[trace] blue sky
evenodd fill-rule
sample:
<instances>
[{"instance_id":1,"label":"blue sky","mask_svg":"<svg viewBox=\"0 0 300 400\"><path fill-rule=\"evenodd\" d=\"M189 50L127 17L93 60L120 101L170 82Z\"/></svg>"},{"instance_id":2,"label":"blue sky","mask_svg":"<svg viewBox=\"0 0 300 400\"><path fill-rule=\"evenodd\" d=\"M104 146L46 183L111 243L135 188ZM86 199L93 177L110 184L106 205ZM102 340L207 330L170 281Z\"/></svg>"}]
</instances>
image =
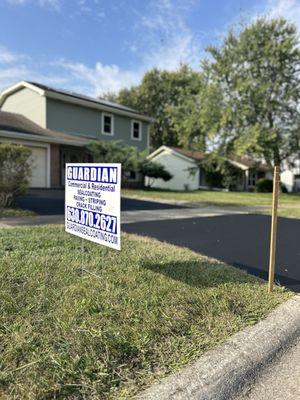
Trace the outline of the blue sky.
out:
<instances>
[{"instance_id":1,"label":"blue sky","mask_svg":"<svg viewBox=\"0 0 300 400\"><path fill-rule=\"evenodd\" d=\"M199 68L199 60L205 56L205 47L209 44L217 44L224 36L228 27L241 21L250 21L259 15L283 16L293 21L300 27L300 0L136 0L0 0L0 90L19 80L34 80L57 87L77 91L96 96L108 91L116 91L123 87L138 84L144 72L153 67L175 70L181 62L187 63L194 69Z\"/></svg>"}]
</instances>

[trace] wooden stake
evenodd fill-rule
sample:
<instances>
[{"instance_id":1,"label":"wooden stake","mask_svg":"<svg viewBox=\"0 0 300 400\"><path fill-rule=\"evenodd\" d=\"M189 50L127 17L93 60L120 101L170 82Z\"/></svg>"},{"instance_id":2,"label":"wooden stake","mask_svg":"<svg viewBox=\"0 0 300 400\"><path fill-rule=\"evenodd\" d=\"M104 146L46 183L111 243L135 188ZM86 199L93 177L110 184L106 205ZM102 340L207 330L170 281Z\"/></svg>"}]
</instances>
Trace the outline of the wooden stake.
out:
<instances>
[{"instance_id":1,"label":"wooden stake","mask_svg":"<svg viewBox=\"0 0 300 400\"><path fill-rule=\"evenodd\" d=\"M274 280L275 268L276 248L277 226L277 221L278 199L279 188L280 176L280 170L279 166L274 166L273 186L273 190L272 213L271 233L270 248L269 270L268 289L268 293L272 292L273 288Z\"/></svg>"}]
</instances>

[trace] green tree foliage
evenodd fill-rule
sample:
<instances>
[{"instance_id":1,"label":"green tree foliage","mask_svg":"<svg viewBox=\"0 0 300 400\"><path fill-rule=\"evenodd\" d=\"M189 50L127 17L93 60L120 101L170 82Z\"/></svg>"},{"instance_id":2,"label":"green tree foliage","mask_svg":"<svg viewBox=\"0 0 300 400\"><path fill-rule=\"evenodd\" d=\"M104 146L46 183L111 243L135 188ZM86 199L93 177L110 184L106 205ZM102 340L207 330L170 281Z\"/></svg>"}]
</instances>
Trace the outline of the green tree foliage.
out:
<instances>
[{"instance_id":1,"label":"green tree foliage","mask_svg":"<svg viewBox=\"0 0 300 400\"><path fill-rule=\"evenodd\" d=\"M261 18L238 32L230 31L220 48L214 47L208 48L213 60L205 65L211 70L211 84L218 87L222 94L222 100L219 104L220 116L218 123L214 125L220 141L220 148L223 153L242 153L257 157L263 157L265 161L277 165L299 150L300 113L299 109L300 87L300 49L296 27L283 19L271 19Z\"/></svg>"},{"instance_id":2,"label":"green tree foliage","mask_svg":"<svg viewBox=\"0 0 300 400\"><path fill-rule=\"evenodd\" d=\"M154 122L151 126L150 134L151 140L151 147L154 149L162 145L177 146L181 144L182 130L189 128L184 126L181 130L181 126L178 122L182 115L186 118L186 111L190 105L185 102L195 97L199 92L201 85L201 75L183 64L177 71L172 72L159 70L155 68L145 74L140 85L127 89L121 90L115 100L122 104L135 109L154 118ZM190 123L195 131L197 128L194 123ZM191 106L194 107L194 102L191 101ZM198 132L198 139L200 136L200 132Z\"/></svg>"},{"instance_id":3,"label":"green tree foliage","mask_svg":"<svg viewBox=\"0 0 300 400\"><path fill-rule=\"evenodd\" d=\"M160 178L166 181L172 178L172 176L162 165L147 159L147 152L139 152L136 147L124 145L123 141L95 141L90 143L87 147L92 155L94 162L121 163L122 165L122 179L124 183L127 180L128 172L133 171L141 172L145 176L153 178Z\"/></svg>"},{"instance_id":4,"label":"green tree foliage","mask_svg":"<svg viewBox=\"0 0 300 400\"><path fill-rule=\"evenodd\" d=\"M137 170L139 163L140 159L145 158L147 153L139 153L135 147L131 146L127 146L121 141L92 141L87 147L90 152L91 152L94 162L111 163L121 163L123 171L130 171Z\"/></svg>"},{"instance_id":5,"label":"green tree foliage","mask_svg":"<svg viewBox=\"0 0 300 400\"><path fill-rule=\"evenodd\" d=\"M141 161L139 170L145 177L146 175L149 179L148 184L150 187L153 183L155 179L162 179L165 181L169 181L173 177L165 168L162 164L148 160L146 160L142 162Z\"/></svg>"},{"instance_id":6,"label":"green tree foliage","mask_svg":"<svg viewBox=\"0 0 300 400\"><path fill-rule=\"evenodd\" d=\"M180 102L176 105L169 106L169 111L172 117L174 127L178 133L179 141L179 145L189 149L200 150L204 151L207 150L208 144L212 142L219 125L219 122L222 116L221 112L222 94L220 86L212 81L210 68L203 63L202 73L198 73L199 84L197 93L191 93L182 97Z\"/></svg>"},{"instance_id":7,"label":"green tree foliage","mask_svg":"<svg viewBox=\"0 0 300 400\"><path fill-rule=\"evenodd\" d=\"M236 190L239 182L241 178L241 173L240 169L236 167L225 158L221 156L216 153L211 153L206 155L200 163L200 167L203 169L205 176L206 181L210 188L216 187L217 188L225 188L229 190Z\"/></svg>"},{"instance_id":8,"label":"green tree foliage","mask_svg":"<svg viewBox=\"0 0 300 400\"><path fill-rule=\"evenodd\" d=\"M0 207L9 207L14 205L16 198L27 191L29 184L29 179L31 175L31 161L30 159L31 153L30 149L20 145L10 144L0 144Z\"/></svg>"},{"instance_id":9,"label":"green tree foliage","mask_svg":"<svg viewBox=\"0 0 300 400\"><path fill-rule=\"evenodd\" d=\"M256 192L265 193L272 192L273 190L273 181L269 179L266 179L262 178L264 179L259 179L256 184L255 189Z\"/></svg>"}]
</instances>

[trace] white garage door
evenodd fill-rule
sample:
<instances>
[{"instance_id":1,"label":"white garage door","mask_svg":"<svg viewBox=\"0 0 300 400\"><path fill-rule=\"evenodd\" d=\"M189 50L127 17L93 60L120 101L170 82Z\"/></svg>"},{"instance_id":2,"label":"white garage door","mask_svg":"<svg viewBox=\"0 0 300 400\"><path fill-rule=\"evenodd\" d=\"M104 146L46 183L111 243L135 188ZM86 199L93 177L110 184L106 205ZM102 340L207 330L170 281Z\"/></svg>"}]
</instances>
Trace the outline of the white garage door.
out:
<instances>
[{"instance_id":1,"label":"white garage door","mask_svg":"<svg viewBox=\"0 0 300 400\"><path fill-rule=\"evenodd\" d=\"M46 148L38 147L34 147L30 146L30 150L32 151L32 163L33 161L32 170L32 174L30 182L30 187L40 188L44 188L47 187L47 152Z\"/></svg>"}]
</instances>

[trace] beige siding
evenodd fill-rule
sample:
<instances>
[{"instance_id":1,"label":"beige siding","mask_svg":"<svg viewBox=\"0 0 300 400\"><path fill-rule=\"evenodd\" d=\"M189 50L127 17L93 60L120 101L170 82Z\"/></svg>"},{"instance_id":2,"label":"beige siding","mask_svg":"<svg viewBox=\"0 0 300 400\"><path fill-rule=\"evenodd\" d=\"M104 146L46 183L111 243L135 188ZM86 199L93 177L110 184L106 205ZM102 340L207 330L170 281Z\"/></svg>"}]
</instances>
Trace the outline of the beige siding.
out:
<instances>
[{"instance_id":1,"label":"beige siding","mask_svg":"<svg viewBox=\"0 0 300 400\"><path fill-rule=\"evenodd\" d=\"M195 163L184 158L179 155L169 152L164 152L152 159L152 160L161 164L165 167L165 169L173 175L172 179L166 182L161 179L155 179L151 187L155 188L175 190L181 191L184 190L197 190L199 187L199 170L197 167L194 174L191 174L190 169L196 167ZM146 185L150 182L146 177Z\"/></svg>"},{"instance_id":2,"label":"beige siding","mask_svg":"<svg viewBox=\"0 0 300 400\"><path fill-rule=\"evenodd\" d=\"M22 88L22 89L8 96L1 108L2 111L4 111L22 114L23 115L34 122L43 127L46 128L46 102L45 97L40 96L39 94L30 89L26 88Z\"/></svg>"}]
</instances>

